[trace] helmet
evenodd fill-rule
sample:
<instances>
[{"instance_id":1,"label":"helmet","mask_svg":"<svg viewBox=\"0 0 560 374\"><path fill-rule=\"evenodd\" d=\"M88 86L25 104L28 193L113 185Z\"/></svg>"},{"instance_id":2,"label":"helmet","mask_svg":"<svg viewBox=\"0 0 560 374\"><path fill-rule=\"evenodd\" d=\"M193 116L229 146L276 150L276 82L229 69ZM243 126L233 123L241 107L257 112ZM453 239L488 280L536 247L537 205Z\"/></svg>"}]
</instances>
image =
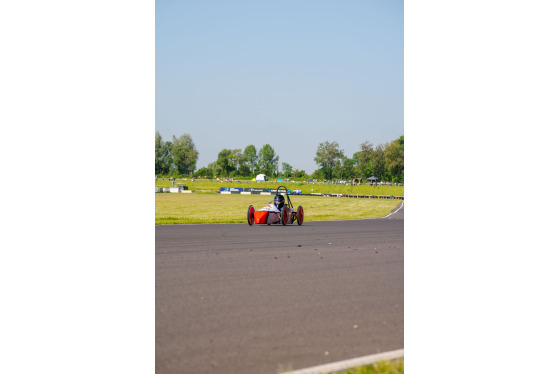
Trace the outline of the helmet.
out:
<instances>
[{"instance_id":1,"label":"helmet","mask_svg":"<svg viewBox=\"0 0 560 374\"><path fill-rule=\"evenodd\" d=\"M284 200L285 200L283 196L279 194L276 194L274 198L274 204L280 209L282 208L284 204Z\"/></svg>"}]
</instances>

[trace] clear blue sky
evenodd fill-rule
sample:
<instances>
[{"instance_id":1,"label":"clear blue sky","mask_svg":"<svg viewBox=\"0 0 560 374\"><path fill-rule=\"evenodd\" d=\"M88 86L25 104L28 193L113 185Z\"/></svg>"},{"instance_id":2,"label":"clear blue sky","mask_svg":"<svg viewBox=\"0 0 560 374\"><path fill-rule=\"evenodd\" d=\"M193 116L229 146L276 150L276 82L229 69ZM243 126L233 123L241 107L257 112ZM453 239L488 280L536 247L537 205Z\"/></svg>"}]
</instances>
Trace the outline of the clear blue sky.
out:
<instances>
[{"instance_id":1,"label":"clear blue sky","mask_svg":"<svg viewBox=\"0 0 560 374\"><path fill-rule=\"evenodd\" d=\"M268 143L274 148L280 160L308 173L318 169L313 159L320 141L337 141L347 157L351 157L365 140L376 145L390 141L404 134L403 113L403 2L392 0L347 0L217 1L188 1L156 0L155 20L156 96L156 129L166 141L185 132L191 135L199 152L198 169L216 160L221 149L242 149L251 144L259 148Z\"/></svg>"}]
</instances>

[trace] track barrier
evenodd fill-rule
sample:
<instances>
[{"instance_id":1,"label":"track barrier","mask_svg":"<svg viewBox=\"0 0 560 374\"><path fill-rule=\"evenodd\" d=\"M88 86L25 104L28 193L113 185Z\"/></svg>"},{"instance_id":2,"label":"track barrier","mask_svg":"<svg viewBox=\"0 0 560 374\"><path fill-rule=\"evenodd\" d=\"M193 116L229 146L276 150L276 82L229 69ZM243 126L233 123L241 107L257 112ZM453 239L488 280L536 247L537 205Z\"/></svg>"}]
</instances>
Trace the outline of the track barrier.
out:
<instances>
[{"instance_id":1,"label":"track barrier","mask_svg":"<svg viewBox=\"0 0 560 374\"><path fill-rule=\"evenodd\" d=\"M188 190L188 186L181 186L177 187L173 187L161 188L156 187L155 189L155 193L192 193L193 191Z\"/></svg>"},{"instance_id":2,"label":"track barrier","mask_svg":"<svg viewBox=\"0 0 560 374\"><path fill-rule=\"evenodd\" d=\"M354 198L383 199L391 199L404 200L404 196L371 195L338 194L310 193L302 193L301 190L294 190L293 191L287 190L290 195L306 196L329 197ZM271 195L277 192L273 189L247 188L221 187L218 193L223 194L240 194L247 195L251 194L260 195ZM188 190L188 186L180 186L176 188L155 188L155 193L192 193L195 191Z\"/></svg>"},{"instance_id":3,"label":"track barrier","mask_svg":"<svg viewBox=\"0 0 560 374\"><path fill-rule=\"evenodd\" d=\"M359 195L337 194L333 194L311 193L299 193L298 196L305 196L328 197L355 198L380 199L391 199L404 200L404 196L398 196L376 195ZM223 190L218 192L222 194L242 194L246 195L250 194L261 195L272 195L274 192L268 192L246 191L231 191Z\"/></svg>"}]
</instances>

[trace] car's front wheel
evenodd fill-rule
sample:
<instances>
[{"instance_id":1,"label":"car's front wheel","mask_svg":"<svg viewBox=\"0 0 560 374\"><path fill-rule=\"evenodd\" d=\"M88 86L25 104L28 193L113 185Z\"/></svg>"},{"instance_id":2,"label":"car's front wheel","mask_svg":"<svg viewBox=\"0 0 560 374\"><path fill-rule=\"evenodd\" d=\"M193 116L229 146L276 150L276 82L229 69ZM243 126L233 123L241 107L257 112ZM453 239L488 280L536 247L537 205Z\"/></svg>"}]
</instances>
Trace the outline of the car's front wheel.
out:
<instances>
[{"instance_id":1,"label":"car's front wheel","mask_svg":"<svg viewBox=\"0 0 560 374\"><path fill-rule=\"evenodd\" d=\"M281 213L281 217L282 225L286 225L288 223L289 219L289 214L290 214L288 206L284 206L282 209Z\"/></svg>"},{"instance_id":2,"label":"car's front wheel","mask_svg":"<svg viewBox=\"0 0 560 374\"><path fill-rule=\"evenodd\" d=\"M253 206L251 205L250 205L247 212L247 218L248 224L252 226L254 223L254 216L255 210Z\"/></svg>"},{"instance_id":3,"label":"car's front wheel","mask_svg":"<svg viewBox=\"0 0 560 374\"><path fill-rule=\"evenodd\" d=\"M297 219L298 225L302 225L304 218L304 212L302 206L299 206L297 210Z\"/></svg>"}]
</instances>

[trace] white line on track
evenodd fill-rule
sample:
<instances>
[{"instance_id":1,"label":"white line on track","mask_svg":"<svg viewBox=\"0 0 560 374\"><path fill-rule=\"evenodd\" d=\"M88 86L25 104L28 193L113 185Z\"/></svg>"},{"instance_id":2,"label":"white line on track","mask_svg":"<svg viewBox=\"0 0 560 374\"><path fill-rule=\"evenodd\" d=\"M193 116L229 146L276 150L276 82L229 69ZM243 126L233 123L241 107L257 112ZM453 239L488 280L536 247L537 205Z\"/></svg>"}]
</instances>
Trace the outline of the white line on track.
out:
<instances>
[{"instance_id":1,"label":"white line on track","mask_svg":"<svg viewBox=\"0 0 560 374\"><path fill-rule=\"evenodd\" d=\"M360 366L369 365L381 361L391 360L404 357L404 349L397 350L351 359L313 367L282 373L283 374L319 374L336 372Z\"/></svg>"},{"instance_id":2,"label":"white line on track","mask_svg":"<svg viewBox=\"0 0 560 374\"><path fill-rule=\"evenodd\" d=\"M404 200L400 205L398 209L391 213L390 213L387 215L383 217L380 218L386 218L392 215L393 214L397 213L404 205Z\"/></svg>"}]
</instances>

